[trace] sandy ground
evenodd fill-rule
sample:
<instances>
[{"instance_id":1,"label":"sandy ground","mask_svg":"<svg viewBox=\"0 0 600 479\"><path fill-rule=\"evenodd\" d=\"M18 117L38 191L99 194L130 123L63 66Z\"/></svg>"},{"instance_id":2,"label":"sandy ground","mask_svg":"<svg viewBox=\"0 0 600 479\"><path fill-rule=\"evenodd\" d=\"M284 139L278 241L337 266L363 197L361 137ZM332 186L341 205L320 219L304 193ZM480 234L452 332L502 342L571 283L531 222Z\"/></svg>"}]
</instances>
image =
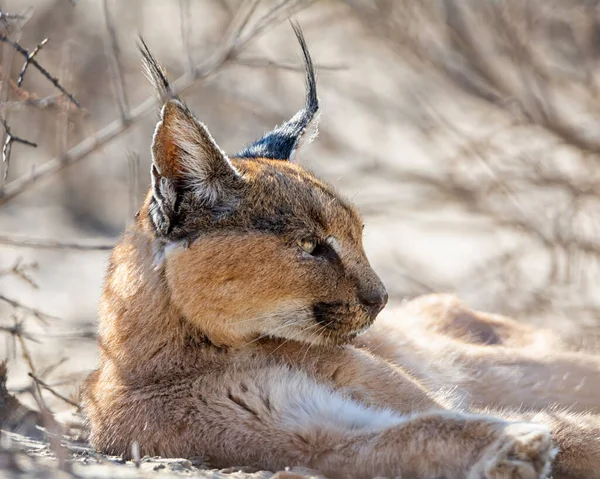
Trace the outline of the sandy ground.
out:
<instances>
[{"instance_id":1,"label":"sandy ground","mask_svg":"<svg viewBox=\"0 0 600 479\"><path fill-rule=\"evenodd\" d=\"M77 477L86 478L142 478L159 477L163 478L188 477L196 477L208 479L268 479L272 478L285 479L317 478L322 477L310 471L296 468L276 473L265 471L250 471L246 468L231 468L219 470L213 469L203 463L201 459L167 459L156 457L143 457L137 463L132 461L125 462L120 458L98 454L83 443L63 442L63 447L68 459L63 463L62 470L58 470L59 462L49 443L33 440L14 433L3 433L3 449L0 453L0 473L2 477L39 478Z\"/></svg>"}]
</instances>

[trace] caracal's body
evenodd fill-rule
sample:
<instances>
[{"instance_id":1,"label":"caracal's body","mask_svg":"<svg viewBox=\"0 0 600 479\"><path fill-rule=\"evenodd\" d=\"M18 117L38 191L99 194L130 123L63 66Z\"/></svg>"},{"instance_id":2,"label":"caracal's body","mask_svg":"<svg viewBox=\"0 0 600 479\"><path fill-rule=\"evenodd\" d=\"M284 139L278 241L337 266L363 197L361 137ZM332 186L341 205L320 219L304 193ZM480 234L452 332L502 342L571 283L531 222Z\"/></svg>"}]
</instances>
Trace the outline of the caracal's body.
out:
<instances>
[{"instance_id":1,"label":"caracal's body","mask_svg":"<svg viewBox=\"0 0 600 479\"><path fill-rule=\"evenodd\" d=\"M132 227L123 235L111 258L100 310L100 367L89 378L84 395L95 447L110 453L128 455L136 441L142 455L202 456L216 466L243 465L275 470L290 466L307 466L331 477L401 477L405 479L535 479L547 476L553 463L553 478L600 478L600 397L600 361L597 357L561 351L559 340L505 318L473 312L451 296L428 296L409 303L371 325L387 301L385 288L372 270L362 248L362 223L356 210L329 186L289 160L313 126L317 103L312 65L301 34L297 31L307 62L308 93L306 106L296 116L236 156L228 159L202 125L172 93L160 68L145 48L146 67L165 104L153 140L152 188ZM554 404L570 408L570 414L551 408Z\"/></svg>"}]
</instances>

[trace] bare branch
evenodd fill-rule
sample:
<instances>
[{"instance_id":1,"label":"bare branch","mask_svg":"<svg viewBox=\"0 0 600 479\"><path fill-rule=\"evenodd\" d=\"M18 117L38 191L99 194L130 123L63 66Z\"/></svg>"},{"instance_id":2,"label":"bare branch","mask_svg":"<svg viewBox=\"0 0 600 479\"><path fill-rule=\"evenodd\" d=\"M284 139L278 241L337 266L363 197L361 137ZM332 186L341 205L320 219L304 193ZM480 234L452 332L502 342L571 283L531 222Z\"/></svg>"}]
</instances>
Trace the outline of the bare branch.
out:
<instances>
[{"instance_id":1,"label":"bare branch","mask_svg":"<svg viewBox=\"0 0 600 479\"><path fill-rule=\"evenodd\" d=\"M48 319L54 320L58 319L56 317L43 312L43 311L24 305L16 300L12 299L0 294L0 300L6 303L12 307L23 311L30 314L43 323L46 324Z\"/></svg>"},{"instance_id":2,"label":"bare branch","mask_svg":"<svg viewBox=\"0 0 600 479\"><path fill-rule=\"evenodd\" d=\"M206 61L194 70L193 74L186 73L172 83L173 91L178 95L212 74L227 63L235 59L248 43L263 32L269 25L273 25L282 20L284 16L296 12L308 3L296 0L281 2L277 15L273 15L271 10L256 22L262 26L254 29L242 36L239 26L245 27L247 20L247 16L253 12L255 0L250 0L242 5L233 19L221 47ZM130 124L154 108L156 101L154 96L151 96L130 111L130 121L125 122L121 119L115 120L62 155L51 160L38 167L31 175L19 178L7 184L0 199L0 207L38 182L85 158L91 153L126 131Z\"/></svg>"},{"instance_id":3,"label":"bare branch","mask_svg":"<svg viewBox=\"0 0 600 479\"><path fill-rule=\"evenodd\" d=\"M11 335L15 337L19 335L31 341L39 344L40 342L30 334L25 332L23 326L23 321L15 321L14 326L6 326L0 325L0 331Z\"/></svg>"},{"instance_id":4,"label":"bare branch","mask_svg":"<svg viewBox=\"0 0 600 479\"><path fill-rule=\"evenodd\" d=\"M235 44L243 45L252 39L261 34L270 28L293 15L306 6L314 0L308 0L308 2L301 0L281 0L256 21L252 28L242 36L242 32L250 16L253 12L253 9L250 11L241 27L237 36L233 40Z\"/></svg>"},{"instance_id":5,"label":"bare branch","mask_svg":"<svg viewBox=\"0 0 600 479\"><path fill-rule=\"evenodd\" d=\"M35 289L39 289L38 285L33 278L29 275L29 271L38 269L38 262L28 263L22 263L22 259L18 258L12 267L4 270L0 270L0 277L7 275L13 275L19 278L24 281L28 284Z\"/></svg>"},{"instance_id":6,"label":"bare branch","mask_svg":"<svg viewBox=\"0 0 600 479\"><path fill-rule=\"evenodd\" d=\"M58 109L56 125L56 151L60 154L66 152L68 147L69 131L70 102L60 101L58 105ZM72 65L72 46L71 42L65 42L62 46L62 50L60 66L60 73L63 80L63 85L68 88L70 81L70 73Z\"/></svg>"},{"instance_id":7,"label":"bare branch","mask_svg":"<svg viewBox=\"0 0 600 479\"><path fill-rule=\"evenodd\" d=\"M108 0L103 0L103 6L110 47L110 63L113 70L112 80L117 98L118 105L121 115L122 121L126 123L130 121L129 106L127 96L123 71L120 58L121 54L115 26L108 4Z\"/></svg>"},{"instance_id":8,"label":"bare branch","mask_svg":"<svg viewBox=\"0 0 600 479\"><path fill-rule=\"evenodd\" d=\"M0 244L25 248L42 249L54 249L61 250L66 249L84 251L106 251L114 248L114 243L98 244L92 244L72 242L62 242L57 240L36 238L5 236L0 236Z\"/></svg>"},{"instance_id":9,"label":"bare branch","mask_svg":"<svg viewBox=\"0 0 600 479\"><path fill-rule=\"evenodd\" d=\"M179 0L180 16L180 22L182 41L184 47L186 60L186 71L190 74L192 74L195 65L193 59L191 41L190 35L191 31L191 17L190 0Z\"/></svg>"},{"instance_id":10,"label":"bare branch","mask_svg":"<svg viewBox=\"0 0 600 479\"><path fill-rule=\"evenodd\" d=\"M33 386L30 391L39 409L42 422L47 431L47 435L50 442L50 447L57 457L59 469L67 472L71 472L71 465L67 460L69 456L69 452L61 442L62 435L60 426L57 423L52 412L47 406L42 393L42 384L44 384L44 388L53 394L57 395L55 391L37 378L33 360L22 335L17 335L21 348L23 358L28 365L30 370L28 374L33 380ZM61 395L56 396L70 404L72 402Z\"/></svg>"},{"instance_id":11,"label":"bare branch","mask_svg":"<svg viewBox=\"0 0 600 479\"><path fill-rule=\"evenodd\" d=\"M269 59L246 56L234 59L231 62L239 65L254 68L269 68L292 71L298 71L302 72L305 70L305 66L300 64L283 62ZM320 71L342 71L348 69L348 65L344 64L315 64L315 68Z\"/></svg>"},{"instance_id":12,"label":"bare branch","mask_svg":"<svg viewBox=\"0 0 600 479\"><path fill-rule=\"evenodd\" d=\"M135 216L138 210L139 178L139 173L140 155L134 152L132 152L127 155L128 167L128 175L129 207L127 222L128 224Z\"/></svg>"},{"instance_id":13,"label":"bare branch","mask_svg":"<svg viewBox=\"0 0 600 479\"><path fill-rule=\"evenodd\" d=\"M0 9L0 21L5 22L3 23L8 24L8 21L13 20L11 21L18 20L25 20L27 16L20 14L6 13Z\"/></svg>"},{"instance_id":14,"label":"bare branch","mask_svg":"<svg viewBox=\"0 0 600 479\"><path fill-rule=\"evenodd\" d=\"M7 103L9 96L9 88L12 84L10 78L11 69L15 50L6 43L3 47L2 69L3 75L2 86L0 92L0 105L1 117L7 122L9 115L9 111L7 107ZM0 195L2 194L4 187L10 160L10 135L6 130L2 136L3 152L3 160L0 166L0 172L5 171L0 176ZM15 23L19 28L10 34L15 38L19 39L21 32L21 27L26 20Z\"/></svg>"},{"instance_id":15,"label":"bare branch","mask_svg":"<svg viewBox=\"0 0 600 479\"><path fill-rule=\"evenodd\" d=\"M81 411L81 406L77 403L59 393L49 385L39 378L32 372L28 372L28 376L33 379L33 381L43 389L49 392L57 398L74 407Z\"/></svg>"},{"instance_id":16,"label":"bare branch","mask_svg":"<svg viewBox=\"0 0 600 479\"><path fill-rule=\"evenodd\" d=\"M50 39L46 38L36 46L36 48L28 55L19 75L17 83L17 86L20 87L24 79L25 74L29 65L34 58L48 41Z\"/></svg>"},{"instance_id":17,"label":"bare branch","mask_svg":"<svg viewBox=\"0 0 600 479\"><path fill-rule=\"evenodd\" d=\"M31 53L17 42L13 41L5 35L0 34L0 41L10 45L20 54L25 57L26 61L31 64L45 77L75 105L79 108L81 108L81 106L71 93L70 93L60 84L58 79L52 76L43 66L39 64L35 58L31 57Z\"/></svg>"},{"instance_id":18,"label":"bare branch","mask_svg":"<svg viewBox=\"0 0 600 479\"><path fill-rule=\"evenodd\" d=\"M64 103L63 109L67 109L71 111L76 110L83 113L83 110L79 110L76 106L71 103L58 101L65 97L60 93L41 98L40 98L34 93L32 93L18 86L12 79L8 78L8 83L13 93L17 94L17 100L12 102L4 100L4 105L11 110L22 105L34 107L40 109L44 109L57 106L61 103ZM12 51L9 46L6 47Z\"/></svg>"},{"instance_id":19,"label":"bare branch","mask_svg":"<svg viewBox=\"0 0 600 479\"><path fill-rule=\"evenodd\" d=\"M2 122L6 135L2 151L2 159L4 166L4 179L7 179L13 143L19 143L36 148L38 145L35 143L12 134L11 130L6 121L7 120L2 120Z\"/></svg>"}]
</instances>

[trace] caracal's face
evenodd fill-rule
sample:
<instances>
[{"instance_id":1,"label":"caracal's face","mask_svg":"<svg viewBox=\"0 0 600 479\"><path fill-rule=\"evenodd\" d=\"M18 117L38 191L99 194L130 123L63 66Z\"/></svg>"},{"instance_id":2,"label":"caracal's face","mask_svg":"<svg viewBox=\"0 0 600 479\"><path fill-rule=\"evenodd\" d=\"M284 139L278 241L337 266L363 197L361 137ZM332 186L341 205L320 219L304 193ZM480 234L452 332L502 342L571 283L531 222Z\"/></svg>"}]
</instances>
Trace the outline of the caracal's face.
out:
<instances>
[{"instance_id":1,"label":"caracal's face","mask_svg":"<svg viewBox=\"0 0 600 479\"><path fill-rule=\"evenodd\" d=\"M242 184L229 211L220 211L211 222L204 208L187 212L186 230L193 232L187 248L176 248L167 258L166 271L173 298L186 317L213 332L214 341L242 343L266 336L285 338L318 344L340 344L350 340L370 326L387 301L387 291L370 266L363 249L362 240L363 223L355 208L342 198L329 186L293 163L266 159L233 159L232 163L240 174Z\"/></svg>"},{"instance_id":2,"label":"caracal's face","mask_svg":"<svg viewBox=\"0 0 600 479\"><path fill-rule=\"evenodd\" d=\"M305 106L293 117L230 159L220 149L206 128L173 93L163 72L146 47L142 48L147 72L164 102L152 145L152 187L139 220L154 237L154 249L162 264L174 304L180 309L183 319L196 325L200 331L218 345L240 346L266 336L291 339L313 344L340 344L350 340L370 326L387 301L385 288L368 263L362 244L363 223L356 210L329 186L291 161L299 147L315 130L318 108L315 75L310 55L298 26L294 27L305 58L307 93Z\"/></svg>"}]
</instances>

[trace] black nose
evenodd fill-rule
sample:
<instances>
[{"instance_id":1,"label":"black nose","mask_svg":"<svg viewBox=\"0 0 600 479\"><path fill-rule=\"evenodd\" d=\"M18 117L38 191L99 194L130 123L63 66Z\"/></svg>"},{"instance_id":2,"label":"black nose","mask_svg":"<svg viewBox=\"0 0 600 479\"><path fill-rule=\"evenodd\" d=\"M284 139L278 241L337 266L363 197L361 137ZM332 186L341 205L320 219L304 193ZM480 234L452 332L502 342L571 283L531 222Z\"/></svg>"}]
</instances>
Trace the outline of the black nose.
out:
<instances>
[{"instance_id":1,"label":"black nose","mask_svg":"<svg viewBox=\"0 0 600 479\"><path fill-rule=\"evenodd\" d=\"M366 307L371 315L375 316L384 308L387 303L388 299L388 292L384 289L374 288L372 289L367 289L359 292L358 298L362 305Z\"/></svg>"}]
</instances>

